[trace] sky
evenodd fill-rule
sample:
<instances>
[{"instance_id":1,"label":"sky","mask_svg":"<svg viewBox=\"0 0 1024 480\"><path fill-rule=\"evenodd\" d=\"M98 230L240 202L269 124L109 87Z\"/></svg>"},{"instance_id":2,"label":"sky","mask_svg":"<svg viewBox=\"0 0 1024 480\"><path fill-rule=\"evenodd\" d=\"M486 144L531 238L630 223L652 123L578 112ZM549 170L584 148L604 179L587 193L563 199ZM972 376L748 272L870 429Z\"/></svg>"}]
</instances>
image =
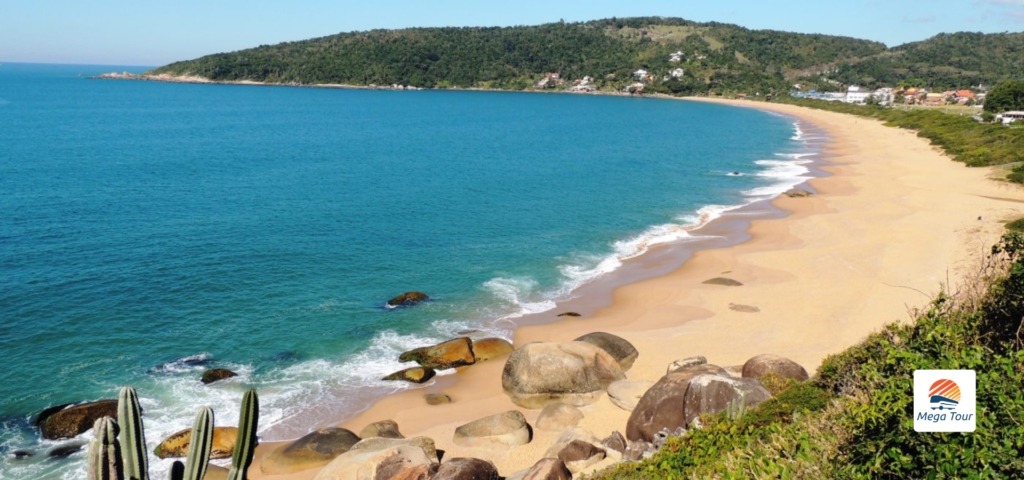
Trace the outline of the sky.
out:
<instances>
[{"instance_id":1,"label":"sky","mask_svg":"<svg viewBox=\"0 0 1024 480\"><path fill-rule=\"evenodd\" d=\"M891 46L924 39L942 32L968 31L995 32L1024 32L1024 0L856 0L815 2L780 0L558 0L521 0L498 2L491 0L389 0L381 1L307 0L0 0L0 62L24 62L154 66L215 53L358 30L428 26L504 26L636 16L672 16L698 21L718 21L752 28L851 36L879 41Z\"/></svg>"}]
</instances>

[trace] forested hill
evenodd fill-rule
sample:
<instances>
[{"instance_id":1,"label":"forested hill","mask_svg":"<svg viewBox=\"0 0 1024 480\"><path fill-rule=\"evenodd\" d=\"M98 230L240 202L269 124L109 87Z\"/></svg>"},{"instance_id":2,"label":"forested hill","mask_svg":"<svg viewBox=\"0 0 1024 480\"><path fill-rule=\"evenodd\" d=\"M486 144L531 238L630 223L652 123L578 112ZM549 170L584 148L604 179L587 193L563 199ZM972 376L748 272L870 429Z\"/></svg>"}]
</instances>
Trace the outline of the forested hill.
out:
<instances>
[{"instance_id":1,"label":"forested hill","mask_svg":"<svg viewBox=\"0 0 1024 480\"><path fill-rule=\"evenodd\" d=\"M619 89L635 81L633 73L640 68L651 72L647 89L675 93L698 93L708 91L761 91L784 90L797 80L832 89L842 82L877 82L935 77L946 83L963 81L992 83L1011 74L1014 65L1020 73L1020 36L957 34L887 50L881 43L844 37L749 29L721 23L698 23L676 18L647 17L531 26L480 28L419 28L345 33L318 38L207 56L162 67L147 73L197 76L216 81L250 81L303 84L398 85L432 88L531 88L548 73L560 73L559 88L569 86L573 80L593 76L595 89ZM1000 57L998 61L984 57L972 59L977 49ZM941 49L927 45L948 38ZM956 53L956 57L940 58L948 52ZM671 54L681 52L677 62ZM971 74L956 76L957 71Z\"/></svg>"}]
</instances>

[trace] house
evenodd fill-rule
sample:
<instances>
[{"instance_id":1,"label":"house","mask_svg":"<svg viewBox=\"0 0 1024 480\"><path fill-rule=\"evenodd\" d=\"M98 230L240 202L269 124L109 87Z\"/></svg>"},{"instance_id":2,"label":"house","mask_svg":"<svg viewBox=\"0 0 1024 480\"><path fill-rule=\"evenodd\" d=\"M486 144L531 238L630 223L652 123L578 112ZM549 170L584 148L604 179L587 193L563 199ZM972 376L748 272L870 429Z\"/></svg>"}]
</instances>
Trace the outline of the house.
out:
<instances>
[{"instance_id":1,"label":"house","mask_svg":"<svg viewBox=\"0 0 1024 480\"><path fill-rule=\"evenodd\" d=\"M648 76L649 75L647 71L643 69L639 69L633 73L633 76L638 79L642 79Z\"/></svg>"},{"instance_id":2,"label":"house","mask_svg":"<svg viewBox=\"0 0 1024 480\"><path fill-rule=\"evenodd\" d=\"M946 96L942 93L927 93L921 102L923 105L934 106L940 106L946 104Z\"/></svg>"},{"instance_id":3,"label":"house","mask_svg":"<svg viewBox=\"0 0 1024 480\"><path fill-rule=\"evenodd\" d=\"M880 88L871 93L877 103L884 106L890 105L893 103L895 96L892 88Z\"/></svg>"},{"instance_id":4,"label":"house","mask_svg":"<svg viewBox=\"0 0 1024 480\"><path fill-rule=\"evenodd\" d=\"M636 82L626 87L624 91L628 93L632 93L637 94L641 93L644 89L645 85L639 82Z\"/></svg>"},{"instance_id":5,"label":"house","mask_svg":"<svg viewBox=\"0 0 1024 480\"><path fill-rule=\"evenodd\" d=\"M864 104L868 98L872 95L872 92L858 86L850 86L847 90L845 101L846 103L857 104Z\"/></svg>"},{"instance_id":6,"label":"house","mask_svg":"<svg viewBox=\"0 0 1024 480\"><path fill-rule=\"evenodd\" d=\"M673 63L678 63L683 60L684 55L682 51L677 51L677 52L670 54L669 62Z\"/></svg>"},{"instance_id":7,"label":"house","mask_svg":"<svg viewBox=\"0 0 1024 480\"><path fill-rule=\"evenodd\" d=\"M977 100L976 95L969 90L959 90L954 93L955 100L958 104L963 105L973 100Z\"/></svg>"},{"instance_id":8,"label":"house","mask_svg":"<svg viewBox=\"0 0 1024 480\"><path fill-rule=\"evenodd\" d=\"M537 82L536 88L551 88L562 85L565 83L561 78L559 73L548 73L544 78Z\"/></svg>"},{"instance_id":9,"label":"house","mask_svg":"<svg viewBox=\"0 0 1024 480\"><path fill-rule=\"evenodd\" d=\"M670 74L673 78L682 78L685 72L685 70L681 68L677 68L673 70L672 70Z\"/></svg>"}]
</instances>

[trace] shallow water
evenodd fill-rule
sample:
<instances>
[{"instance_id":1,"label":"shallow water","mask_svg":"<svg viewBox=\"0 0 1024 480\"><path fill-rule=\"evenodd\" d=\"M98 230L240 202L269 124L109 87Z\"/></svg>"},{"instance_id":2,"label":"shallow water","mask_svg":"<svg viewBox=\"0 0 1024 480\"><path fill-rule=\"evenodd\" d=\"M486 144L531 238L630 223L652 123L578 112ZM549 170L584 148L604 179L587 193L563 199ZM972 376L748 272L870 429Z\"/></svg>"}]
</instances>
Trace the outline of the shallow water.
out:
<instances>
[{"instance_id":1,"label":"shallow water","mask_svg":"<svg viewBox=\"0 0 1024 480\"><path fill-rule=\"evenodd\" d=\"M90 80L84 77L125 67L2 64L0 72L0 346L9 367L0 371L0 478L78 478L85 461L81 452L64 460L46 459L47 450L67 442L41 442L28 423L34 413L53 404L113 397L120 385L133 384L142 397L149 443L188 426L199 405L214 406L219 425L233 425L243 390L254 385L261 393L261 434L267 439L292 438L365 408L368 401L403 387L376 380L401 367L396 356L403 350L448 338L467 328L509 338L513 318L547 309L581 285L610 272L655 244L686 241L691 229L733 207L774 196L806 178L806 147L792 119L750 110L696 103L613 97L429 91L406 92L202 85ZM385 300L406 290L425 290L435 300L413 308L384 309ZM241 376L206 387L198 383L199 374L212 366L234 369ZM10 453L22 448L38 455L18 461Z\"/></svg>"}]
</instances>

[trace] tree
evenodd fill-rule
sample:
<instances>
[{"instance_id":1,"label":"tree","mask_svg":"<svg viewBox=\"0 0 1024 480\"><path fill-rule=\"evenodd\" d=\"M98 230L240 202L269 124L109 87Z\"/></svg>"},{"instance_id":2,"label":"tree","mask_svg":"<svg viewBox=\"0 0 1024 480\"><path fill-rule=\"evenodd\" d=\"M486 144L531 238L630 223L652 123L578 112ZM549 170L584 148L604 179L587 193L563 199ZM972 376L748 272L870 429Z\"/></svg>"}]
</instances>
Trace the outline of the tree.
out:
<instances>
[{"instance_id":1,"label":"tree","mask_svg":"<svg viewBox=\"0 0 1024 480\"><path fill-rule=\"evenodd\" d=\"M985 99L984 106L984 110L990 112L997 113L1014 110L1024 110L1024 81L1006 81L999 84L990 91Z\"/></svg>"}]
</instances>

